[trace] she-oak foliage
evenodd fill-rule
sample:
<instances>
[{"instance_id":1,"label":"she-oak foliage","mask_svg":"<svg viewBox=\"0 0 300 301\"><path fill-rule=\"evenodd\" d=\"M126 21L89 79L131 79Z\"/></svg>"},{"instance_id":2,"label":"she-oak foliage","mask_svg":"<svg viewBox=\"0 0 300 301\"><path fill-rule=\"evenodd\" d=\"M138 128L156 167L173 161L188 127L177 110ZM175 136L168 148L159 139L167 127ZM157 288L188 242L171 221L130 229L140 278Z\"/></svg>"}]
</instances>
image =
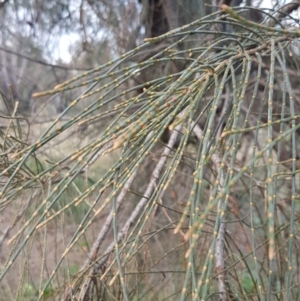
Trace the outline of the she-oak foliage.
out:
<instances>
[{"instance_id":1,"label":"she-oak foliage","mask_svg":"<svg viewBox=\"0 0 300 301\"><path fill-rule=\"evenodd\" d=\"M8 280L19 271L15 292L8 297L14 300L44 300L48 297L57 300L248 300L296 300L300 294L299 253L299 188L298 163L300 123L299 72L298 27L293 27L297 20L287 16L289 28L285 29L281 23L271 27L267 23L270 13L262 12L266 18L262 24L250 22L240 16L240 11L222 5L223 14L215 13L156 38L148 39L140 46L116 59L57 86L52 90L34 95L40 97L75 90L85 89L35 143L27 144L16 111L12 112L7 130L1 133L2 160L1 185L1 214L5 215L12 208L17 208L17 214L1 240L1 248L10 248L1 267L0 278L4 288L9 286ZM114 116L113 120L84 146L45 167L40 163L38 152L70 128ZM130 85L143 70L178 61L184 62L184 70L137 85ZM101 156L108 160L113 154L118 158L95 179L74 192L75 182L83 179ZM152 45L164 40L168 42L165 48L150 58L138 64L132 62L134 57ZM40 277L32 277L30 267L33 248L40 248ZM86 98L94 101L66 122L61 119ZM48 233L53 223L62 232L61 240L52 244L47 241ZM219 24L225 24L233 30L229 32L219 32L212 29ZM166 145L160 138L167 128L172 132ZM74 223L74 212L86 204L78 222ZM193 40L193 48L181 51L180 44ZM78 268L70 263L77 251L80 255ZM66 198L66 192L73 190L72 198ZM67 227L71 220L73 227Z\"/></svg>"}]
</instances>

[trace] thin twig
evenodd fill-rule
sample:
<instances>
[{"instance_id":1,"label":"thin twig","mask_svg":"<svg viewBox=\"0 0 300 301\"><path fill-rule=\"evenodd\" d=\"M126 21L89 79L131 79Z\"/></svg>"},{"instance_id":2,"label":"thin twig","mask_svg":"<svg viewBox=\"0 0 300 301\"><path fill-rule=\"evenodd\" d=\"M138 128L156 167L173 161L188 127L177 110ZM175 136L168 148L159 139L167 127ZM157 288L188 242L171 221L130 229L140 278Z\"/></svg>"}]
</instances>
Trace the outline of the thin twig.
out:
<instances>
[{"instance_id":1,"label":"thin twig","mask_svg":"<svg viewBox=\"0 0 300 301\"><path fill-rule=\"evenodd\" d=\"M71 67L59 65L52 64L41 60L32 58L30 57L14 51L1 46L0 45L0 50L5 51L3 52L9 53L18 57L25 59L34 63L40 64L42 65L65 70L74 70L85 71L90 70L87 68Z\"/></svg>"},{"instance_id":2,"label":"thin twig","mask_svg":"<svg viewBox=\"0 0 300 301\"><path fill-rule=\"evenodd\" d=\"M218 283L219 301L227 301L227 293L225 281L225 276L224 269L225 265L224 252L224 246L225 224L225 218L223 217L221 221L216 241L215 254L215 270L218 274L217 279ZM220 171L221 159L217 151L212 155L211 159L214 165L216 170ZM199 125L194 123L193 125L192 123L194 135L200 140L203 135L203 132ZM220 191L222 190L224 183L224 178L222 175L218 189ZM227 99L231 95L227 92Z\"/></svg>"}]
</instances>

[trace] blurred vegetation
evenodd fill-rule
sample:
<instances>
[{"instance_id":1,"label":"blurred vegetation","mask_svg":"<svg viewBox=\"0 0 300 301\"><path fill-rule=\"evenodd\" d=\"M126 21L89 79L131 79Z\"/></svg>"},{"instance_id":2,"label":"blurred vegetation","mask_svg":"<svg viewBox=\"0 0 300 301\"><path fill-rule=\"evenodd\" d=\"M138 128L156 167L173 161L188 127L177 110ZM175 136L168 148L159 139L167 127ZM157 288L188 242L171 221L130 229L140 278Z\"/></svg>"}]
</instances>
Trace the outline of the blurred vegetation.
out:
<instances>
[{"instance_id":1,"label":"blurred vegetation","mask_svg":"<svg viewBox=\"0 0 300 301\"><path fill-rule=\"evenodd\" d=\"M262 9L261 4L248 1L173 1L169 0L57 1L15 1L2 1L0 6L1 22L1 106L0 145L1 149L0 226L0 300L298 300L300 295L299 252L300 227L299 164L300 103L299 82L299 2L275 2L273 9ZM70 44L71 62L63 62L56 52L60 41L75 34L77 38Z\"/></svg>"}]
</instances>

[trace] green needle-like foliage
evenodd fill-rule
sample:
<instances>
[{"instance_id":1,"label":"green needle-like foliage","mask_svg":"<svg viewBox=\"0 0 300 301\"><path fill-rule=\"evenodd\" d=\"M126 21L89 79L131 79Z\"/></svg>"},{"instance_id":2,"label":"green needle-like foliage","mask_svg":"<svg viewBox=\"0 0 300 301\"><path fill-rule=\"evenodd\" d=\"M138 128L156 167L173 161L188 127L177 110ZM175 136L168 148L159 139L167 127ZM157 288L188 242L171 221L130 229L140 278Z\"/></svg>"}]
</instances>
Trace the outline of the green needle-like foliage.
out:
<instances>
[{"instance_id":1,"label":"green needle-like foliage","mask_svg":"<svg viewBox=\"0 0 300 301\"><path fill-rule=\"evenodd\" d=\"M80 91L78 96L45 131L36 142L27 143L24 120L17 119L17 108L8 119L7 131L1 132L1 216L14 216L1 241L4 252L0 278L5 300L44 300L48 298L63 300L297 300L300 294L299 253L299 152L300 116L298 27L292 28L296 20L286 15L288 28L278 25L270 27L267 21L271 14L265 14L264 24L257 24L244 19L239 11L235 11L224 5L222 15L218 12L156 38L147 39L144 44L114 60L78 76L48 91L35 95L40 97L73 90ZM54 142L75 126L93 123L100 127L88 138L85 145L77 148L70 143L70 151L54 162L42 163L41 151L51 148ZM182 67L170 74L164 74L150 81L136 84L139 75L172 64ZM147 60L137 63L135 56L162 41L167 41L166 47ZM83 110L64 121L78 104L87 99L91 100ZM225 24L232 28L231 32L215 32L216 25ZM32 261L38 261L39 273L34 273L31 268ZM187 42L194 46L186 51L180 46ZM50 241L51 231L55 231L57 239ZM170 132L167 141L161 141L166 132ZM94 176L90 178L90 172L95 165ZM9 290L15 284L16 290Z\"/></svg>"}]
</instances>

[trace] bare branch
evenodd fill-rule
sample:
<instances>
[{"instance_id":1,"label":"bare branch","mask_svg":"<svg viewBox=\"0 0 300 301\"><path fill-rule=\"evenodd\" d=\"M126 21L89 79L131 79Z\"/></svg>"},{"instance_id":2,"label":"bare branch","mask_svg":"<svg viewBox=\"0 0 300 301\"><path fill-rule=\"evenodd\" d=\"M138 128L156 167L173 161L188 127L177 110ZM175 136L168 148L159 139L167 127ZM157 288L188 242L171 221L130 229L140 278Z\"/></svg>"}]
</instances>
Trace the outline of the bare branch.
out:
<instances>
[{"instance_id":1,"label":"bare branch","mask_svg":"<svg viewBox=\"0 0 300 301\"><path fill-rule=\"evenodd\" d=\"M141 199L129 218L119 233L117 242L113 241L105 251L104 254L110 254L113 250L115 248L115 244L120 242L127 234L129 229L140 214L147 203L150 197L156 186L160 176L160 174L172 150L172 149L176 142L177 137L181 128L181 124L175 128L170 137L169 142L162 155L152 174L150 182L146 190L144 195ZM101 243L106 232L107 233L109 227L112 219L112 214L107 218L106 222L93 247L92 250L98 250ZM85 281L81 288L79 299L83 301L88 292L92 282L92 278L87 276ZM117 203L117 209L120 205L120 202L122 202L128 188L127 188L132 182L136 175L136 171L130 178L118 198ZM90 276L94 274L97 270L101 270L103 266L108 259L109 255L106 255L95 265L90 273L89 272ZM86 267L90 263L90 259L88 259L83 267Z\"/></svg>"}]
</instances>

